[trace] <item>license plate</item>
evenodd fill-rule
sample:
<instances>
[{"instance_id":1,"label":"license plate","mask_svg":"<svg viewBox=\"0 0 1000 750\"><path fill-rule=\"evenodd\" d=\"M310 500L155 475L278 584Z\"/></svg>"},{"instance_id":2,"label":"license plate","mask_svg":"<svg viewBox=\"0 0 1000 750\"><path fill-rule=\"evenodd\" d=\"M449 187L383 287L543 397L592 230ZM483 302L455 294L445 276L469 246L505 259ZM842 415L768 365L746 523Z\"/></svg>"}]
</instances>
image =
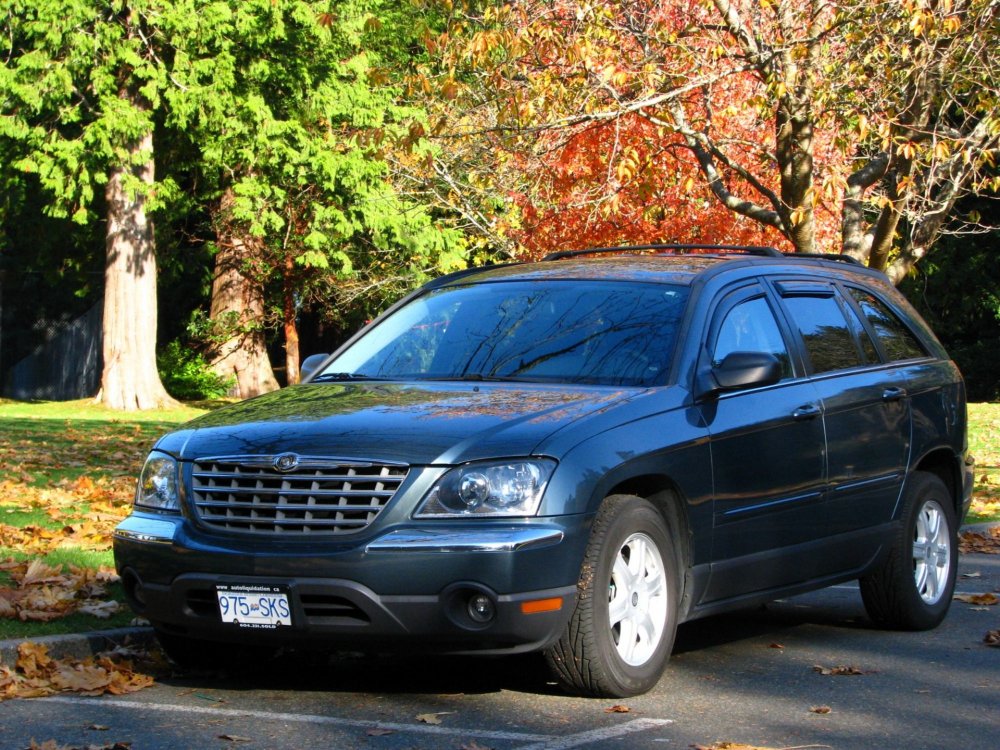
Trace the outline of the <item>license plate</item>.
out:
<instances>
[{"instance_id":1,"label":"license plate","mask_svg":"<svg viewBox=\"0 0 1000 750\"><path fill-rule=\"evenodd\" d=\"M224 623L232 623L240 627L251 628L273 629L281 625L291 625L290 609L287 592L284 587L278 586L234 584L218 584L216 588L221 618Z\"/></svg>"}]
</instances>

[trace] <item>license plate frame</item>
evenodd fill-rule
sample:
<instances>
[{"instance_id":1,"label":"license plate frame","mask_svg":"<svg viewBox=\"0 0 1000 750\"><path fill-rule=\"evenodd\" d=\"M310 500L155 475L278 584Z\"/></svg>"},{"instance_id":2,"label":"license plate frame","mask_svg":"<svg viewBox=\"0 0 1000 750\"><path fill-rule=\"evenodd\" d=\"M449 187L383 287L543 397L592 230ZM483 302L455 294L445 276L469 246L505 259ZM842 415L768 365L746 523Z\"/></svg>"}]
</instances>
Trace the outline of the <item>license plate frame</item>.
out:
<instances>
[{"instance_id":1,"label":"license plate frame","mask_svg":"<svg viewBox=\"0 0 1000 750\"><path fill-rule=\"evenodd\" d=\"M256 629L275 629L292 625L290 600L287 586L266 584L216 584L215 588L221 621L236 627Z\"/></svg>"}]
</instances>

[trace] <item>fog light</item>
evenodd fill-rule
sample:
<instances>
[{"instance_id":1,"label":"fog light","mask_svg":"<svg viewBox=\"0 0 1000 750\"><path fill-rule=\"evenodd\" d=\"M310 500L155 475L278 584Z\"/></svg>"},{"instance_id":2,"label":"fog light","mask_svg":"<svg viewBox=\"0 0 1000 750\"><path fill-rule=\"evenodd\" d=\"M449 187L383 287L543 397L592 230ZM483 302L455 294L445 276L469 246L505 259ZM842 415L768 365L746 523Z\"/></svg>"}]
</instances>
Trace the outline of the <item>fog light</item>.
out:
<instances>
[{"instance_id":1,"label":"fog light","mask_svg":"<svg viewBox=\"0 0 1000 750\"><path fill-rule=\"evenodd\" d=\"M475 623L484 624L489 622L495 617L496 611L494 603L490 597L484 594L478 593L471 596L468 601L467 610L469 616Z\"/></svg>"}]
</instances>

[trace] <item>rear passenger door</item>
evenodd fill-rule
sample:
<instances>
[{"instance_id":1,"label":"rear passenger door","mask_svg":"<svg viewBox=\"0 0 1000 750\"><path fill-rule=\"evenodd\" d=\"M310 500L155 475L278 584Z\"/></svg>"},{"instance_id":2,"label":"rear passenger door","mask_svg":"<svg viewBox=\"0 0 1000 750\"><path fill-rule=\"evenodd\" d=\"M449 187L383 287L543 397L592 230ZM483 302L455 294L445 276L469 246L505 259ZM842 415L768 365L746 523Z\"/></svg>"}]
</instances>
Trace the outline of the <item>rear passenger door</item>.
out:
<instances>
[{"instance_id":1,"label":"rear passenger door","mask_svg":"<svg viewBox=\"0 0 1000 750\"><path fill-rule=\"evenodd\" d=\"M828 572L845 571L864 566L878 550L879 540L884 539L883 525L889 523L904 478L910 444L910 411L904 373L883 356L851 295L833 283L791 279L775 284L790 320L801 336L808 373L822 403L826 433L828 484L825 519L826 533L834 540L843 534L843 543L828 545Z\"/></svg>"},{"instance_id":2,"label":"rear passenger door","mask_svg":"<svg viewBox=\"0 0 1000 750\"><path fill-rule=\"evenodd\" d=\"M790 331L778 321L773 300L762 285L755 283L727 294L716 308L708 334L700 371L711 369L732 352L762 352L772 354L783 364L783 378L776 384L727 393L705 399L699 407L710 434L714 489L712 574L703 601L709 602L811 579L821 561L815 545L825 534L822 516L822 495L825 483L823 421L818 393L794 361L789 345Z\"/></svg>"}]
</instances>

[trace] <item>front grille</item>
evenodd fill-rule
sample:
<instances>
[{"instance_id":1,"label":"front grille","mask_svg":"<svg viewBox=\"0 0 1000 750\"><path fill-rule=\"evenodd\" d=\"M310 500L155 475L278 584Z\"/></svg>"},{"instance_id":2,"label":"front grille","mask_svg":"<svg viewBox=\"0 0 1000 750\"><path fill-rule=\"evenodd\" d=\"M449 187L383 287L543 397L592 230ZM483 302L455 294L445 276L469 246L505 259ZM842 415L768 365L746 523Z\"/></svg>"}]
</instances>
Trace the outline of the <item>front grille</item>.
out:
<instances>
[{"instance_id":1,"label":"front grille","mask_svg":"<svg viewBox=\"0 0 1000 750\"><path fill-rule=\"evenodd\" d=\"M289 454L279 456L242 456L199 459L194 463L192 477L192 500L199 519L210 527L236 531L264 534L341 534L361 531L372 522L393 496L407 475L406 465L295 456L295 468L281 472L276 468Z\"/></svg>"}]
</instances>

